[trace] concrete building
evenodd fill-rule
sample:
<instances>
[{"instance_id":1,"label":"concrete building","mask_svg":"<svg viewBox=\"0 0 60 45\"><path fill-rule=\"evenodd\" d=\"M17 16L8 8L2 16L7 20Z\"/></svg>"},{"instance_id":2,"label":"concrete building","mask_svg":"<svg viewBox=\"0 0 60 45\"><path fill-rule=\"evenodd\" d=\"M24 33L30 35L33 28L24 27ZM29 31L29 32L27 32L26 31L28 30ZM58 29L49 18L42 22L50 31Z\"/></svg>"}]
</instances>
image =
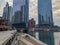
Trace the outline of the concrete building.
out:
<instances>
[{"instance_id":1,"label":"concrete building","mask_svg":"<svg viewBox=\"0 0 60 45\"><path fill-rule=\"evenodd\" d=\"M3 31L8 29L9 28L8 21L9 20L5 20L1 19L0 22L0 31Z\"/></svg>"},{"instance_id":2,"label":"concrete building","mask_svg":"<svg viewBox=\"0 0 60 45\"><path fill-rule=\"evenodd\" d=\"M35 28L36 23L34 19L32 18L33 19L29 20L29 25L28 23L29 28Z\"/></svg>"},{"instance_id":3,"label":"concrete building","mask_svg":"<svg viewBox=\"0 0 60 45\"><path fill-rule=\"evenodd\" d=\"M51 0L38 0L38 19L39 27L46 23L50 25L51 26L53 26L53 22L52 9L52 4Z\"/></svg>"}]
</instances>

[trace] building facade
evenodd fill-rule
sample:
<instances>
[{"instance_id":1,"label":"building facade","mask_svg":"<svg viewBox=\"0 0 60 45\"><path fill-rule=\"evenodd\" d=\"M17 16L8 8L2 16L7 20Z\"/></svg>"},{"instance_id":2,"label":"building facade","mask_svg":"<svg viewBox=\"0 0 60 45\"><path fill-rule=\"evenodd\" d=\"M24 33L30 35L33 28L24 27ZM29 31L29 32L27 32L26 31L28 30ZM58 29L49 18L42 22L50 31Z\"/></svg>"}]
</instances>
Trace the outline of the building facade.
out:
<instances>
[{"instance_id":1,"label":"building facade","mask_svg":"<svg viewBox=\"0 0 60 45\"><path fill-rule=\"evenodd\" d=\"M46 23L46 24L50 24L48 25L53 26L53 22L52 9L52 4L51 0L38 0L38 21L39 27Z\"/></svg>"},{"instance_id":2,"label":"building facade","mask_svg":"<svg viewBox=\"0 0 60 45\"><path fill-rule=\"evenodd\" d=\"M29 26L30 30L31 28L35 28L36 23L33 17L30 21L29 19Z\"/></svg>"},{"instance_id":3,"label":"building facade","mask_svg":"<svg viewBox=\"0 0 60 45\"><path fill-rule=\"evenodd\" d=\"M25 19L24 17L24 22L26 23L26 27L28 27L29 15L29 0L25 0L24 11L24 15Z\"/></svg>"},{"instance_id":4,"label":"building facade","mask_svg":"<svg viewBox=\"0 0 60 45\"><path fill-rule=\"evenodd\" d=\"M14 23L18 23L22 22L22 15L21 11L16 11L14 17Z\"/></svg>"},{"instance_id":5,"label":"building facade","mask_svg":"<svg viewBox=\"0 0 60 45\"><path fill-rule=\"evenodd\" d=\"M5 20L1 19L0 22L0 31L5 31L9 28L8 21L9 20Z\"/></svg>"},{"instance_id":6,"label":"building facade","mask_svg":"<svg viewBox=\"0 0 60 45\"><path fill-rule=\"evenodd\" d=\"M9 5L7 1L6 5L3 10L3 18L4 20L8 20L10 26L12 22L12 13L13 15L12 11L13 13L13 8L10 6Z\"/></svg>"},{"instance_id":7,"label":"building facade","mask_svg":"<svg viewBox=\"0 0 60 45\"><path fill-rule=\"evenodd\" d=\"M23 10L24 0L13 0L13 10L14 22L12 23L21 23L21 20L23 20L23 16L22 18L23 14L22 16L23 11L22 13ZM20 15L20 13L21 13L21 14ZM21 17L20 18L20 16L21 16Z\"/></svg>"},{"instance_id":8,"label":"building facade","mask_svg":"<svg viewBox=\"0 0 60 45\"><path fill-rule=\"evenodd\" d=\"M9 18L10 24L11 26L13 22L12 21L13 11L13 7L11 6L9 6L9 13L10 17Z\"/></svg>"},{"instance_id":9,"label":"building facade","mask_svg":"<svg viewBox=\"0 0 60 45\"><path fill-rule=\"evenodd\" d=\"M8 18L10 17L9 12L9 5L7 1L6 5L3 10L3 19L8 20L10 20Z\"/></svg>"},{"instance_id":10,"label":"building facade","mask_svg":"<svg viewBox=\"0 0 60 45\"><path fill-rule=\"evenodd\" d=\"M14 15L16 11L20 10L22 13L21 17L22 22L25 22L27 27L28 25L28 21L29 17L28 10L28 0L17 0L19 1L15 0L13 2L13 9L14 7L13 11L13 15ZM21 22L19 19L20 22L19 23Z\"/></svg>"}]
</instances>

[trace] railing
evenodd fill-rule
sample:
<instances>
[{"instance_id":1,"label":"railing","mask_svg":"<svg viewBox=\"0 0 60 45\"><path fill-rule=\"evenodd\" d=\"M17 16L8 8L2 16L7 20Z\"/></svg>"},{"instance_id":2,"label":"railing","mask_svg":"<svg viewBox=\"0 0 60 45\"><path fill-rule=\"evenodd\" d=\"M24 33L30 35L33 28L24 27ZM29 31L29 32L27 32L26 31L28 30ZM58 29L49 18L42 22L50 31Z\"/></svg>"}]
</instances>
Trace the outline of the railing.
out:
<instances>
[{"instance_id":1,"label":"railing","mask_svg":"<svg viewBox=\"0 0 60 45\"><path fill-rule=\"evenodd\" d=\"M47 44L33 37L28 34L26 34L22 36L27 36L31 38L31 39L35 41L41 45L47 45Z\"/></svg>"},{"instance_id":2,"label":"railing","mask_svg":"<svg viewBox=\"0 0 60 45\"><path fill-rule=\"evenodd\" d=\"M4 41L2 37L2 41L3 40L1 44L0 45L16 45L16 43L17 39L16 41L17 35L17 31L16 30L14 31L6 31L10 33L7 33L7 36L9 36L5 38L5 39ZM5 31L5 33L6 33L6 32ZM1 41L1 40L0 39L0 41Z\"/></svg>"}]
</instances>

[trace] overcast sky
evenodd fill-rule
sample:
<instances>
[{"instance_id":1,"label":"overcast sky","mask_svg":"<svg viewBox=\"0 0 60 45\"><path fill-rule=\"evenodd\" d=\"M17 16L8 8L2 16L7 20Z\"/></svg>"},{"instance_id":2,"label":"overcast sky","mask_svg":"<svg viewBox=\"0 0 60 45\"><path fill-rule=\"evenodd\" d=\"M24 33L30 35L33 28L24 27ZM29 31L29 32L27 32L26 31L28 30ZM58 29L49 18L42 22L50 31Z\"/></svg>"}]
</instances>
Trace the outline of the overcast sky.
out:
<instances>
[{"instance_id":1,"label":"overcast sky","mask_svg":"<svg viewBox=\"0 0 60 45\"><path fill-rule=\"evenodd\" d=\"M60 27L60 0L52 0L52 4L53 12L54 23L55 25L59 25ZM0 0L0 16L2 16L3 9L4 5L5 7L6 1L8 1L11 6L12 4L12 2L13 0Z\"/></svg>"}]
</instances>

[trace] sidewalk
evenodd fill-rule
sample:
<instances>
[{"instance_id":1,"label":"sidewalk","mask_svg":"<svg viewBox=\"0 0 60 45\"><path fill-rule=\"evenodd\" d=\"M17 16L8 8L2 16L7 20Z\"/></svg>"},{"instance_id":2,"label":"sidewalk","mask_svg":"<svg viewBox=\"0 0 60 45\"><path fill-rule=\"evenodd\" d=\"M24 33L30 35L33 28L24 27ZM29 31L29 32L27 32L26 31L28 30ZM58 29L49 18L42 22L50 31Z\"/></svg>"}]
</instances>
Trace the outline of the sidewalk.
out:
<instances>
[{"instance_id":1,"label":"sidewalk","mask_svg":"<svg viewBox=\"0 0 60 45\"><path fill-rule=\"evenodd\" d=\"M18 45L19 45L48 45L42 42L39 43L36 38L36 41L34 37L32 38L30 37L33 37L23 33L19 33L18 41ZM33 40L33 38L34 38L34 39ZM40 43L41 43L42 44L40 44Z\"/></svg>"}]
</instances>

